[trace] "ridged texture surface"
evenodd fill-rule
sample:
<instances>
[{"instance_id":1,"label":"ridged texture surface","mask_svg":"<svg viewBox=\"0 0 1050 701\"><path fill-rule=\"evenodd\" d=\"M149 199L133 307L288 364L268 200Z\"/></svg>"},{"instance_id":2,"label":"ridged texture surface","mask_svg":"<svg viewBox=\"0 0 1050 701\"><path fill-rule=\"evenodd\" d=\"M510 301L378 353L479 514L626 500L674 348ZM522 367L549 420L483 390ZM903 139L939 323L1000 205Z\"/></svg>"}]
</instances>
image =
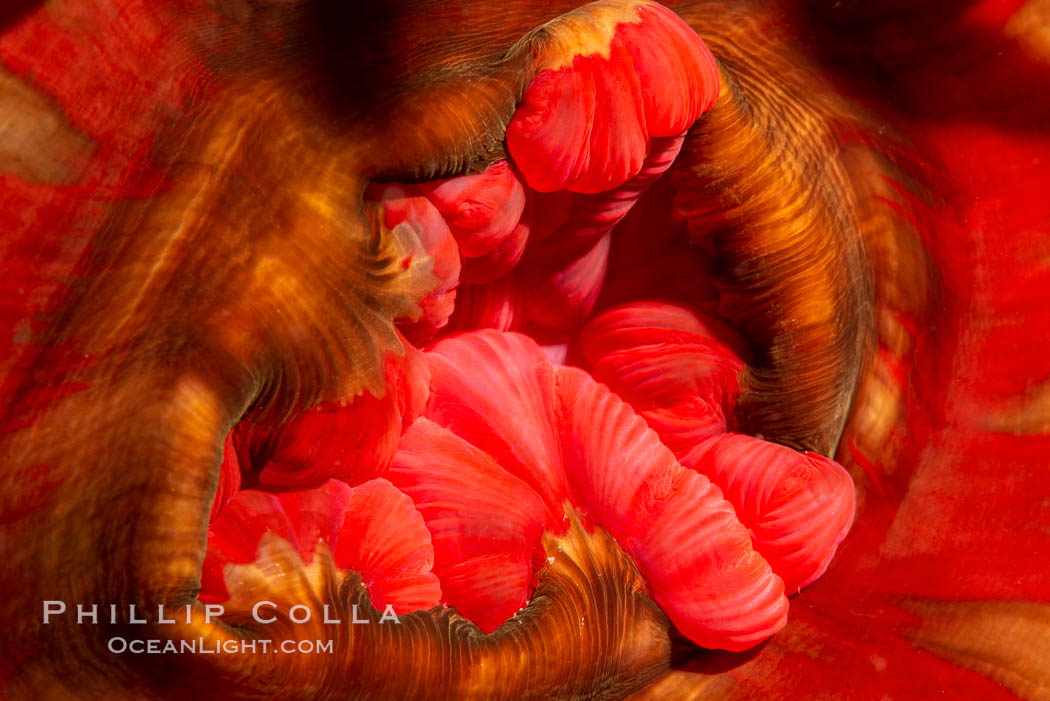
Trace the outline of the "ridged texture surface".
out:
<instances>
[{"instance_id":1,"label":"ridged texture surface","mask_svg":"<svg viewBox=\"0 0 1050 701\"><path fill-rule=\"evenodd\" d=\"M681 306L651 302L623 305L596 317L579 336L580 351L592 372L627 400L674 453L681 464L704 475L720 488L749 532L754 549L766 559L783 582L787 593L792 595L821 576L854 520L854 484L842 466L815 453L802 453L762 439L725 431L737 424L738 374L745 365L727 344L739 345L739 339L727 328Z\"/></svg>"},{"instance_id":2,"label":"ridged texture surface","mask_svg":"<svg viewBox=\"0 0 1050 701\"><path fill-rule=\"evenodd\" d=\"M689 454L706 439L724 433L739 422L735 409L740 390L739 375L746 366L729 344L741 349L742 343L732 330L714 319L702 317L685 307L658 302L642 302L617 307L595 317L580 334L577 342L585 367L600 381L608 385L631 404L684 464L692 466Z\"/></svg>"},{"instance_id":3,"label":"ridged texture surface","mask_svg":"<svg viewBox=\"0 0 1050 701\"><path fill-rule=\"evenodd\" d=\"M503 469L492 457L446 429L423 417L406 433L388 478L410 497L423 516L435 547L435 572L442 582L443 601L489 633L527 604L533 587L533 573L542 558L541 537L546 530L563 530L560 521L552 522L545 504L528 485Z\"/></svg>"},{"instance_id":4,"label":"ridged texture surface","mask_svg":"<svg viewBox=\"0 0 1050 701\"><path fill-rule=\"evenodd\" d=\"M553 35L548 51L557 51L549 62L556 64L537 73L507 128L507 148L531 187L543 193L562 189L582 193L596 193L619 187L640 172L652 138L677 136L688 128L702 112L711 107L718 93L718 75L714 59L699 38L662 6L647 3L629 4L599 2L564 17L566 32ZM558 51L560 41L569 43L570 51ZM608 32L612 20L620 25L615 33Z\"/></svg>"},{"instance_id":5,"label":"ridged texture surface","mask_svg":"<svg viewBox=\"0 0 1050 701\"><path fill-rule=\"evenodd\" d=\"M815 453L800 454L792 449L745 435L727 434L710 440L701 447L700 456L692 466L722 489L751 535L753 547L766 559L781 578L788 593L795 594L823 574L853 522L855 508L853 483L848 474L840 465Z\"/></svg>"},{"instance_id":6,"label":"ridged texture surface","mask_svg":"<svg viewBox=\"0 0 1050 701\"><path fill-rule=\"evenodd\" d=\"M251 490L242 490L210 525L199 600L206 603L228 601L231 590L254 590L238 576L238 566L255 562L260 551L266 549L265 538L280 538L296 549L306 568L312 563L319 548L326 548L334 566L343 571L351 570L360 575L373 605L383 611L388 604L396 613L407 613L437 605L441 599L441 588L432 571L434 555L430 534L409 498L383 479L376 479L351 488L335 479L318 488L275 495ZM265 578L283 575L264 571Z\"/></svg>"},{"instance_id":7,"label":"ridged texture surface","mask_svg":"<svg viewBox=\"0 0 1050 701\"><path fill-rule=\"evenodd\" d=\"M566 501L591 523L608 531L635 561L651 592L677 628L700 646L740 650L751 647L785 625L787 605L782 582L753 548L748 533L719 489L705 477L683 468L645 423L625 402L578 369L552 366L535 343L526 337L486 330L438 341L428 356L433 359L431 395L425 416L478 448L524 484L507 483L507 500L527 484L548 508L546 528L560 530L559 506ZM426 455L432 471L441 471L442 441L433 440L414 450ZM459 510L468 514L472 496L462 495ZM531 510L533 523L543 523L535 504ZM460 522L459 529L472 533L478 526ZM507 603L520 604L520 595ZM489 480L494 490L500 482Z\"/></svg>"},{"instance_id":8,"label":"ridged texture surface","mask_svg":"<svg viewBox=\"0 0 1050 701\"><path fill-rule=\"evenodd\" d=\"M629 407L578 369L561 369L558 374L559 413L562 417L562 452L575 499L584 506L587 515L625 543L657 600L679 630L700 646L736 650L750 648L781 628L786 621L787 607L783 584L753 547L732 506L707 478L684 469Z\"/></svg>"}]
</instances>

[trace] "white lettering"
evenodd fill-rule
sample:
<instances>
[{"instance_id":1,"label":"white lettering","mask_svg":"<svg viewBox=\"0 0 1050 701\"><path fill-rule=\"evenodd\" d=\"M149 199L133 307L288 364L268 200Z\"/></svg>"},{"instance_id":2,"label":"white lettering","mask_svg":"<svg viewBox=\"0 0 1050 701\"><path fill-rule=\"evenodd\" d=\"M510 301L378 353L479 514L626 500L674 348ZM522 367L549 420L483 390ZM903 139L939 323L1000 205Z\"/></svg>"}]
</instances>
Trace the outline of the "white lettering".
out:
<instances>
[{"instance_id":1,"label":"white lettering","mask_svg":"<svg viewBox=\"0 0 1050 701\"><path fill-rule=\"evenodd\" d=\"M92 624L97 624L97 604L91 605L90 612L85 612L82 604L77 604L77 624L79 625L83 624L83 618L91 618Z\"/></svg>"},{"instance_id":2,"label":"white lettering","mask_svg":"<svg viewBox=\"0 0 1050 701\"><path fill-rule=\"evenodd\" d=\"M384 612L379 622L381 624L391 620L396 624L400 624L399 618L393 608L389 603L385 608Z\"/></svg>"},{"instance_id":3,"label":"white lettering","mask_svg":"<svg viewBox=\"0 0 1050 701\"><path fill-rule=\"evenodd\" d=\"M129 606L129 623L136 624L143 624L147 623L146 619L135 619L135 612L136 608L133 604Z\"/></svg>"},{"instance_id":4,"label":"white lettering","mask_svg":"<svg viewBox=\"0 0 1050 701\"><path fill-rule=\"evenodd\" d=\"M294 623L299 624L305 623L311 620L312 612L310 608L305 605L299 604L291 607L289 610L289 617ZM305 611L305 617L301 619L296 617L296 611L299 609Z\"/></svg>"},{"instance_id":5,"label":"white lettering","mask_svg":"<svg viewBox=\"0 0 1050 701\"><path fill-rule=\"evenodd\" d=\"M205 608L205 620L206 624L212 624L212 617L222 616L224 613L224 606L220 604L207 604L203 607Z\"/></svg>"},{"instance_id":6,"label":"white lettering","mask_svg":"<svg viewBox=\"0 0 1050 701\"><path fill-rule=\"evenodd\" d=\"M325 604L323 607L323 624L340 624L342 620L338 619L331 619L330 616L329 605Z\"/></svg>"},{"instance_id":7,"label":"white lettering","mask_svg":"<svg viewBox=\"0 0 1050 701\"><path fill-rule=\"evenodd\" d=\"M269 601L260 601L255 604L252 609L252 616L255 621L261 624L268 624L276 621L276 616L273 616L267 619L263 619L259 617L259 609L264 605L268 605L272 608L276 609L276 604Z\"/></svg>"},{"instance_id":8,"label":"white lettering","mask_svg":"<svg viewBox=\"0 0 1050 701\"><path fill-rule=\"evenodd\" d=\"M158 624L173 624L176 622L173 618L171 619L166 619L164 616L164 605L160 604L158 607Z\"/></svg>"},{"instance_id":9,"label":"white lettering","mask_svg":"<svg viewBox=\"0 0 1050 701\"><path fill-rule=\"evenodd\" d=\"M66 610L66 606L64 602L60 601L43 601L43 624L50 624L50 616L64 613Z\"/></svg>"}]
</instances>

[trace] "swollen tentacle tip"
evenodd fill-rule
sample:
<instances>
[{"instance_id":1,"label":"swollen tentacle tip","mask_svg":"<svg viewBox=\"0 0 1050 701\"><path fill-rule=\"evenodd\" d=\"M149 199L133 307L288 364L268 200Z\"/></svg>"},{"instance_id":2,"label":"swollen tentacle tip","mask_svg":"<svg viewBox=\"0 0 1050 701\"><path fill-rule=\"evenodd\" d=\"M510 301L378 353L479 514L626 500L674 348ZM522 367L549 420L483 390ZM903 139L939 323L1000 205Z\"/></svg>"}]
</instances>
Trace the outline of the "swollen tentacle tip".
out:
<instances>
[{"instance_id":1,"label":"swollen tentacle tip","mask_svg":"<svg viewBox=\"0 0 1050 701\"><path fill-rule=\"evenodd\" d=\"M826 569L853 521L855 497L853 483L846 470L833 461L813 453L804 454L783 446L741 434L727 434L709 441L695 467L721 486L750 532L754 547L771 563L775 572L783 578L787 591L792 595L816 580Z\"/></svg>"},{"instance_id":2,"label":"swollen tentacle tip","mask_svg":"<svg viewBox=\"0 0 1050 701\"><path fill-rule=\"evenodd\" d=\"M530 187L543 193L561 190L583 193L596 193L618 188L640 172L653 138L680 135L715 102L720 80L716 62L700 38L682 20L661 5L646 3L595 3L546 25L544 34L530 40L543 43L536 66L536 72L506 130L509 153Z\"/></svg>"},{"instance_id":3,"label":"swollen tentacle tip","mask_svg":"<svg viewBox=\"0 0 1050 701\"><path fill-rule=\"evenodd\" d=\"M590 371L635 407L683 465L702 473L721 489L750 534L752 545L783 580L787 593L795 593L822 575L853 521L854 489L848 473L838 464L813 452L803 454L756 437L726 432L740 388L737 377L744 364L725 342L739 348L739 341L718 325L685 308L663 303L633 303L609 310L591 321L580 336L580 351Z\"/></svg>"},{"instance_id":4,"label":"swollen tentacle tip","mask_svg":"<svg viewBox=\"0 0 1050 701\"><path fill-rule=\"evenodd\" d=\"M422 265L429 261L434 284L419 302L420 316L409 323L403 320L399 328L411 340L422 343L432 337L447 324L452 313L461 271L461 262L459 245L442 214L417 186L396 185L370 186L366 192L366 198L379 204L382 228L405 242L402 247L409 250L402 257L404 268Z\"/></svg>"}]
</instances>

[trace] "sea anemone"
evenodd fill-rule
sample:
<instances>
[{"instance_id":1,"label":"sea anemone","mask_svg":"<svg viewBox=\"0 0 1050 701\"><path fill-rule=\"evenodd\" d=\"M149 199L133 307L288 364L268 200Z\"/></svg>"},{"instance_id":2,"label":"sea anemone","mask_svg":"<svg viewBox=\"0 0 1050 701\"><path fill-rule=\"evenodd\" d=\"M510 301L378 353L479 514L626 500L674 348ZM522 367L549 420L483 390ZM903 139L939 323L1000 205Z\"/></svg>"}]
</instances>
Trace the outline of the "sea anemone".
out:
<instances>
[{"instance_id":1,"label":"sea anemone","mask_svg":"<svg viewBox=\"0 0 1050 701\"><path fill-rule=\"evenodd\" d=\"M1050 176L1050 15L1045 1L866 5L780 0L517 2L340 3L328 0L50 0L0 8L0 551L4 559L0 691L5 698L915 698L1042 698L1050 684L1048 492L1043 473L1050 431L1046 310Z\"/></svg>"}]
</instances>

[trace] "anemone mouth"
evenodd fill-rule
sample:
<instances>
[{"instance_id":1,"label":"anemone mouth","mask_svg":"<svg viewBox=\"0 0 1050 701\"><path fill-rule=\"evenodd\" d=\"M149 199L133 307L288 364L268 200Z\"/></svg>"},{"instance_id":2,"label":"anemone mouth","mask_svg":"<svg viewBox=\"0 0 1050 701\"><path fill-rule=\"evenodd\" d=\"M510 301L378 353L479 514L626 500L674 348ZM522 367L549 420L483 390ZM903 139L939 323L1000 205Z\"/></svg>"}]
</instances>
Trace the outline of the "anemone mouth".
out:
<instances>
[{"instance_id":1,"label":"anemone mouth","mask_svg":"<svg viewBox=\"0 0 1050 701\"><path fill-rule=\"evenodd\" d=\"M151 619L149 629L174 640L298 639L308 633L338 642L340 655L266 663L223 654L207 665L157 662L148 673L206 697L246 695L301 679L304 699L326 684L352 695L539 698L622 696L666 670L671 626L704 647L740 650L756 645L784 625L788 599L824 572L853 519L853 484L833 458L850 413L874 337L875 278L865 248L875 237L904 235L857 213L869 180L895 171L887 161L861 177L842 161L819 169L819 187L806 180L834 122L868 123L845 102L787 101L816 132L786 126L798 149L768 131L785 108L731 69L758 58L704 10L682 8L682 18L650 2L599 2L510 37L493 57L445 56L412 98L384 99L349 128L303 96L294 72L224 85L155 147L171 187L114 207L86 267L104 272L76 287L51 342L59 354L68 342L98 363L69 368L70 399L39 396L41 432L69 425L82 443L99 427L111 448L82 470L55 446L33 454L31 435L15 447L60 468L63 495L97 492L135 516L132 525L64 532L79 568L101 552L119 551L137 600L192 608L173 629ZM108 579L74 586L77 596L124 600L123 583ZM380 659L393 649L413 659L410 672L393 675ZM252 610L262 597L274 604L275 627L261 627ZM309 599L310 625L298 627L290 609ZM223 603L226 617L215 622L207 606Z\"/></svg>"},{"instance_id":2,"label":"anemone mouth","mask_svg":"<svg viewBox=\"0 0 1050 701\"><path fill-rule=\"evenodd\" d=\"M387 483L408 496L427 526L419 533L420 571L436 578L430 598L389 598L383 587L384 567L342 554L329 568L359 571L378 609L391 606L400 613L443 604L493 635L537 615L531 603L553 559L542 534L565 535L567 513L613 538L676 628L701 646L739 650L754 646L784 625L788 595L812 583L825 569L853 519L853 484L841 465L745 434L758 432L797 447L832 452L845 423L866 339L868 279L864 273L826 282L797 267L799 231L793 222L770 222L761 193L729 218L716 201L743 187L747 162L721 168L721 179L712 178L710 138L732 138L757 151L750 123L739 124L744 98L691 30L656 5L608 5L560 21L582 33L572 43L606 42L569 61L556 52L565 26L552 23L538 52L556 51L525 89L508 123L504 158L440 180L372 183L363 192L378 237L406 241L392 267L425 269L433 282L413 318L398 322L406 355L386 357L386 392L308 410L284 426L268 425L266 413L238 425L228 439L223 484L240 482L313 500L337 483L359 489ZM280 523L309 569L315 542L348 537L339 514L322 538L275 501L250 509L235 489L221 489L214 503L202 598L218 601L229 597L223 574L249 566L260 542L259 519ZM859 267L856 225L830 202L795 202L814 233L826 225L835 235L819 249L830 260ZM819 303L841 308L828 316L803 309L796 287L813 286ZM757 251L773 283L737 271ZM679 70L654 98L649 74L673 64ZM786 309L777 318L754 318L776 293ZM671 58L648 59L640 50L663 41ZM786 421L784 406L800 395L809 403ZM831 354L800 352L821 340L830 344ZM762 187L783 187L775 176Z\"/></svg>"}]
</instances>

